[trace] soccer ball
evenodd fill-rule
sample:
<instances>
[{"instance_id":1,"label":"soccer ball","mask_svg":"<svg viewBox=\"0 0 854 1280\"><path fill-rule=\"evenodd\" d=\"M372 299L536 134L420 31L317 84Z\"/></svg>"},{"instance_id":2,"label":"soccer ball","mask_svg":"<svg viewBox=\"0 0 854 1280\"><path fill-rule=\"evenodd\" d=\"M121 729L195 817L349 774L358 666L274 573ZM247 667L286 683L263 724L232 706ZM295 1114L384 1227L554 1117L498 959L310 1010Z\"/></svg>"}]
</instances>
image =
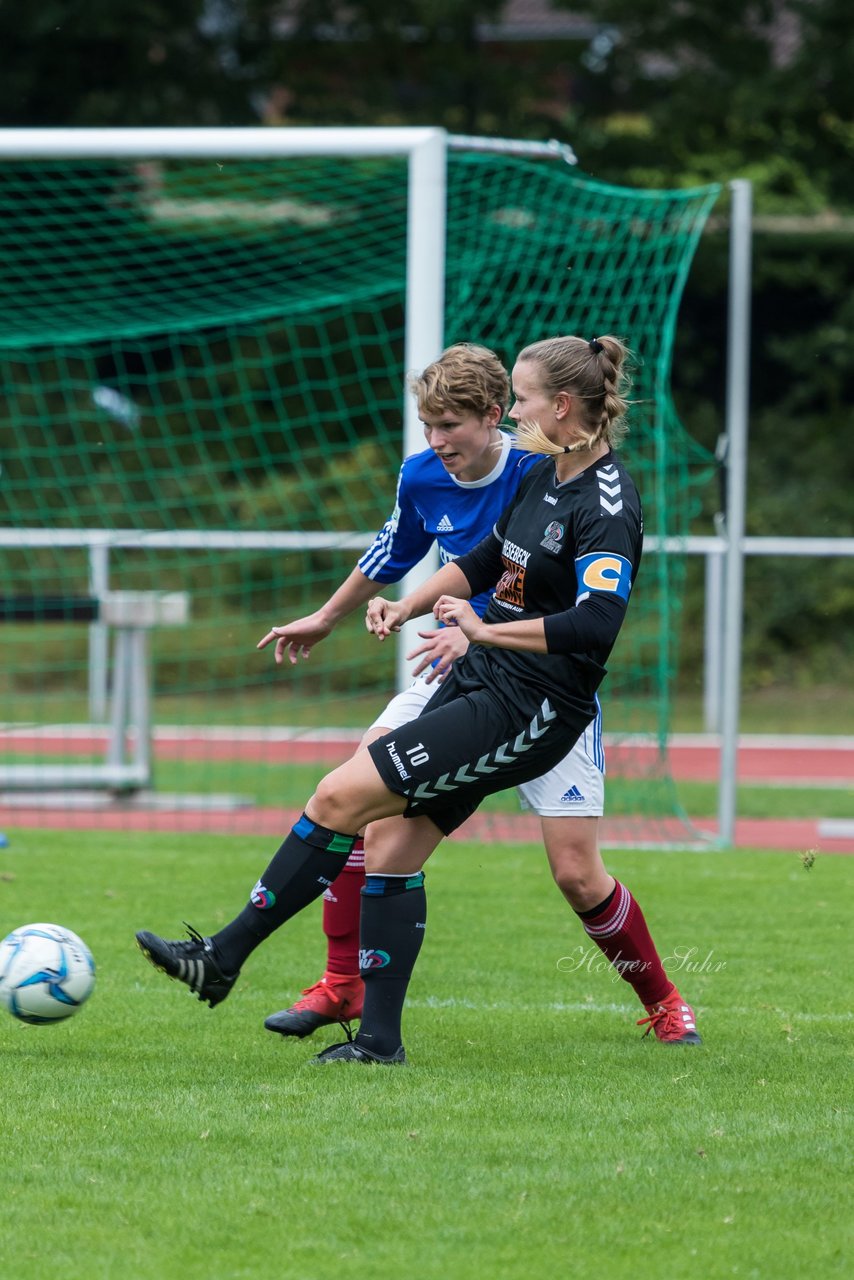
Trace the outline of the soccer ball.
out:
<instances>
[{"instance_id":1,"label":"soccer ball","mask_svg":"<svg viewBox=\"0 0 854 1280\"><path fill-rule=\"evenodd\" d=\"M34 923L17 928L0 943L0 1002L15 1018L30 1024L46 1024L64 1020L76 1013L91 994L95 983L95 967L93 957L85 943L69 929L50 923Z\"/></svg>"}]
</instances>

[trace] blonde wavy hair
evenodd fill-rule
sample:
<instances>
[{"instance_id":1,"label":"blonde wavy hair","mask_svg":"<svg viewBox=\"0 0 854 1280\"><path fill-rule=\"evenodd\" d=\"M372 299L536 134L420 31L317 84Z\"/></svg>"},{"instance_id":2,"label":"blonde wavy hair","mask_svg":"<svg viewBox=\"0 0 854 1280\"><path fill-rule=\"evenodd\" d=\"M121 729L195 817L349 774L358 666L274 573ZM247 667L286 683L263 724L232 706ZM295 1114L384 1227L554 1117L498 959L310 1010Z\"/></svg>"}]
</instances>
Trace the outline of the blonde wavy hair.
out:
<instances>
[{"instance_id":1,"label":"blonde wavy hair","mask_svg":"<svg viewBox=\"0 0 854 1280\"><path fill-rule=\"evenodd\" d=\"M610 335L588 340L575 336L564 336L547 339L531 344L518 353L517 361L536 365L540 390L548 397L566 392L582 403L579 425L581 438L571 446L558 445L548 439L537 422L523 421L515 429L515 446L529 452L550 455L589 451L603 441L615 449L629 431L624 419L629 403L626 396L631 383L625 365L631 353L621 340Z\"/></svg>"},{"instance_id":2,"label":"blonde wavy hair","mask_svg":"<svg viewBox=\"0 0 854 1280\"><path fill-rule=\"evenodd\" d=\"M509 375L497 355L488 348L474 344L460 343L449 347L420 374L410 374L407 379L407 387L415 395L420 413L440 414L450 409L483 417L495 405L499 405L503 416L510 399L510 384Z\"/></svg>"}]
</instances>

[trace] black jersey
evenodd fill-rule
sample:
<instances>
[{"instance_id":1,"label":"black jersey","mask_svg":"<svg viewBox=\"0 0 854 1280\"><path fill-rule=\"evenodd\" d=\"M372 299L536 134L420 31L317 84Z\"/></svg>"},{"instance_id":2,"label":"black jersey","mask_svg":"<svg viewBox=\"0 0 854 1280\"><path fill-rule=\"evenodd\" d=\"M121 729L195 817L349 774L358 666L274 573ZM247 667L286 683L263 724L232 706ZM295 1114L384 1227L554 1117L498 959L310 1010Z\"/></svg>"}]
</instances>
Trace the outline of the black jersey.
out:
<instances>
[{"instance_id":1,"label":"black jersey","mask_svg":"<svg viewBox=\"0 0 854 1280\"><path fill-rule=\"evenodd\" d=\"M488 582L498 582L483 618L489 624L544 617L547 654L528 653L474 644L454 668L494 687L497 675L505 695L515 679L538 686L559 704L591 699L605 674L605 665L620 628L641 559L643 526L641 502L632 479L611 451L568 481L558 483L553 458L543 458L522 480L516 496L494 526L493 533L457 561L476 595Z\"/></svg>"}]
</instances>

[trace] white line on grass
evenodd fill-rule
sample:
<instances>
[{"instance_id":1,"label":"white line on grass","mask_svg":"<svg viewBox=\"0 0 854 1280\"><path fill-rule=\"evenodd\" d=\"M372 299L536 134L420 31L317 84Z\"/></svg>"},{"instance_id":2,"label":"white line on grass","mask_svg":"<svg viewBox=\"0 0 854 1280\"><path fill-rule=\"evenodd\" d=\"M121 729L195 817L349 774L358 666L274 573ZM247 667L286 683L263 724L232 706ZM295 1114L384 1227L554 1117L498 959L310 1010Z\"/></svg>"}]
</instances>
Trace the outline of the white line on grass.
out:
<instances>
[{"instance_id":1,"label":"white line on grass","mask_svg":"<svg viewBox=\"0 0 854 1280\"><path fill-rule=\"evenodd\" d=\"M462 997L445 997L427 996L406 1000L406 1008L427 1010L460 1009L476 1012L492 1012L514 1014L529 1012L540 1013L585 1013L631 1015L639 1013L640 1007L636 1002L555 1001L539 1002L529 999L517 1001L478 1001ZM713 1007L716 1012L734 1016L755 1019L758 1014L770 1014L782 1019L813 1023L848 1023L854 1021L854 1011L821 1013L802 1011L793 1012L776 1007L764 1006L749 1007L729 1006L724 1003ZM133 982L134 996L160 998L162 993L159 986L153 986L138 979ZM713 1008L695 1002L693 1006L698 1013L707 1014Z\"/></svg>"},{"instance_id":2,"label":"white line on grass","mask_svg":"<svg viewBox=\"0 0 854 1280\"><path fill-rule=\"evenodd\" d=\"M430 1009L458 1008L484 1012L518 1013L523 1011L566 1013L589 1012L607 1014L632 1014L638 1011L639 1005L632 1003L605 1003L589 1001L551 1001L543 1003L528 1000L483 1002L460 997L442 998L429 996L407 1000L407 1008ZM792 1012L777 1007L751 1008L722 1005L716 1007L728 1015L755 1018L758 1013L768 1013L787 1020L795 1019L807 1022L849 1022L854 1020L854 1012L846 1011L825 1013L801 1012ZM698 1012L707 1013L710 1007L694 1004Z\"/></svg>"}]
</instances>

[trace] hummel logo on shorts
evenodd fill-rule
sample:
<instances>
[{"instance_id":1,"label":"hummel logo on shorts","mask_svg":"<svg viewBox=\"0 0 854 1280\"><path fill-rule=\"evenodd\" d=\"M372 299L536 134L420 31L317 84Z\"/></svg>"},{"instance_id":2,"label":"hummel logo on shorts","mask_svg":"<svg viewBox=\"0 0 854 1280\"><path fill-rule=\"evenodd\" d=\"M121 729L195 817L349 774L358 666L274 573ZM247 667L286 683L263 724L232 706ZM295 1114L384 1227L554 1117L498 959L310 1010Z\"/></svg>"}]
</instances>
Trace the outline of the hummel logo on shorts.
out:
<instances>
[{"instance_id":1,"label":"hummel logo on shorts","mask_svg":"<svg viewBox=\"0 0 854 1280\"><path fill-rule=\"evenodd\" d=\"M572 785L561 798L561 803L580 803L584 802L585 798L576 785Z\"/></svg>"}]
</instances>

